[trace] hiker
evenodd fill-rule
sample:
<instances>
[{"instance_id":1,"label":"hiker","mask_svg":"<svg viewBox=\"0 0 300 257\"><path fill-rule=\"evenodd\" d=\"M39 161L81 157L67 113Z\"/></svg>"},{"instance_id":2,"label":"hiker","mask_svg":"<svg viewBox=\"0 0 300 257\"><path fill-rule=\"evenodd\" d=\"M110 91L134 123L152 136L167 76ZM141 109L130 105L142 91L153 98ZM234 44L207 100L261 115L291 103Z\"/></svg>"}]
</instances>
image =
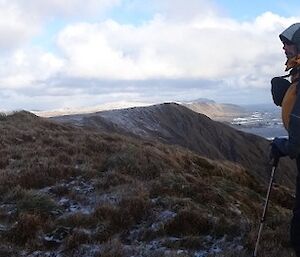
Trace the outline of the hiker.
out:
<instances>
[{"instance_id":1,"label":"hiker","mask_svg":"<svg viewBox=\"0 0 300 257\"><path fill-rule=\"evenodd\" d=\"M298 173L296 183L296 197L291 224L290 234L291 238L291 242L297 257L300 257L300 81L299 83L300 76L300 22L292 25L282 32L279 36L280 39L283 44L283 49L287 58L285 71L289 72L288 76L277 77L272 79L272 91L273 99L275 104L282 107L282 118L284 126L288 132L288 138L275 138L271 145L271 159L278 159L281 157L288 156L292 159L296 159ZM290 77L289 81L283 78L285 77Z\"/></svg>"}]
</instances>

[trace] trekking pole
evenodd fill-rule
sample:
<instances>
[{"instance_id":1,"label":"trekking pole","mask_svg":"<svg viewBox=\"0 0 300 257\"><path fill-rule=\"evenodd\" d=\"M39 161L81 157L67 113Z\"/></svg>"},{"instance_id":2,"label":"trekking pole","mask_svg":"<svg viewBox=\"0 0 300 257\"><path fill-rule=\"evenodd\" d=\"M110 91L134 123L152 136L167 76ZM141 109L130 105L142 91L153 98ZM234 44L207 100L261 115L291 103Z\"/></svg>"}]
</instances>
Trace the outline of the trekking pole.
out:
<instances>
[{"instance_id":1,"label":"trekking pole","mask_svg":"<svg viewBox=\"0 0 300 257\"><path fill-rule=\"evenodd\" d=\"M280 158L276 158L273 162L271 174L270 180L267 193L264 207L259 229L258 233L255 247L253 255L253 257L257 257L257 252L262 230L264 222L266 218L266 216L268 205L270 195L276 170L278 165L279 159Z\"/></svg>"}]
</instances>

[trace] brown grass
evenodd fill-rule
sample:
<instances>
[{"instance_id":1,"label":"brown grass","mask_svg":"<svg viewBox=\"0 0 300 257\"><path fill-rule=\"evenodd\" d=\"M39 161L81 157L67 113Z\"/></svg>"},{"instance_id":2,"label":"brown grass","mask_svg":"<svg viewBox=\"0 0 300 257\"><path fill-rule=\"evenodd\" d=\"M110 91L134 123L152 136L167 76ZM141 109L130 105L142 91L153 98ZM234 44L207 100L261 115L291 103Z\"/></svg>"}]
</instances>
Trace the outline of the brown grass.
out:
<instances>
[{"instance_id":1,"label":"brown grass","mask_svg":"<svg viewBox=\"0 0 300 257\"><path fill-rule=\"evenodd\" d=\"M122 245L122 244L119 240L115 239L115 240L108 241L107 243L103 245L103 249L98 253L94 255L96 256L93 257L123 257L124 255L124 251Z\"/></svg>"},{"instance_id":2,"label":"brown grass","mask_svg":"<svg viewBox=\"0 0 300 257\"><path fill-rule=\"evenodd\" d=\"M74 214L70 214L56 220L56 224L59 226L69 227L74 228L91 228L96 225L98 221L91 215L87 214L79 213L72 213Z\"/></svg>"},{"instance_id":3,"label":"brown grass","mask_svg":"<svg viewBox=\"0 0 300 257\"><path fill-rule=\"evenodd\" d=\"M39 216L34 214L30 214L26 213L28 214L22 214L14 225L7 233L6 238L11 241L18 245L24 245L29 242L35 240L38 232L38 231L42 229L44 222L44 220Z\"/></svg>"},{"instance_id":4,"label":"brown grass","mask_svg":"<svg viewBox=\"0 0 300 257\"><path fill-rule=\"evenodd\" d=\"M99 178L96 186L98 190L108 190L113 187L120 186L118 185L133 183L134 179L131 177L125 174L121 174L121 173L115 170L109 170L105 172L101 172L99 175Z\"/></svg>"},{"instance_id":5,"label":"brown grass","mask_svg":"<svg viewBox=\"0 0 300 257\"><path fill-rule=\"evenodd\" d=\"M128 175L136 177L142 179L154 179L160 176L161 171L164 169L164 163L160 160L159 156L147 151L143 148L141 148L135 145L127 145L125 149L121 149L116 153L110 156L107 160L103 167L103 170L119 170L124 173Z\"/></svg>"},{"instance_id":6,"label":"brown grass","mask_svg":"<svg viewBox=\"0 0 300 257\"><path fill-rule=\"evenodd\" d=\"M167 240L163 245L171 249L187 249L198 250L202 248L203 248L204 242L203 238L199 236L185 236L178 240Z\"/></svg>"},{"instance_id":7,"label":"brown grass","mask_svg":"<svg viewBox=\"0 0 300 257\"><path fill-rule=\"evenodd\" d=\"M137 197L126 198L121 200L119 206L103 205L96 208L94 215L95 218L100 221L109 221L110 227L112 230L117 231L128 228L130 226L141 221L141 220L147 213L149 205L147 200L137 196Z\"/></svg>"},{"instance_id":8,"label":"brown grass","mask_svg":"<svg viewBox=\"0 0 300 257\"><path fill-rule=\"evenodd\" d=\"M17 209L19 213L27 212L31 213L35 213L40 215L44 217L48 217L52 215L53 212L59 211L59 207L57 205L49 196L33 191L25 191L24 195L19 199L17 201Z\"/></svg>"},{"instance_id":9,"label":"brown grass","mask_svg":"<svg viewBox=\"0 0 300 257\"><path fill-rule=\"evenodd\" d=\"M180 238L179 245L166 245L172 249L196 249L202 245L199 236L211 235L217 239L227 234L228 241L240 235L245 251L229 250L218 256L251 256L263 203L266 186L257 181L249 172L237 164L213 161L179 147L162 145L156 142L148 142L111 134L101 134L96 132L54 123L21 111L12 116L0 116L0 195L1 203L17 204L17 215L10 220L17 222L4 237L7 243L24 247L34 241L38 244L38 234L47 230L47 222L51 223L51 229L61 226L71 227L73 232L64 242L65 249L76 249L77 245L95 243L104 244L104 249L98 256L115 257L124 256L124 249L118 238L122 237L127 240L126 236L133 228L142 227L138 240L152 240L167 236L175 236ZM288 240L288 225L293 201L291 190L278 186L272 195L268 218L264 232L261 247L262 256L292 256ZM81 201L83 196L62 185L61 181L67 181L79 175L86 180L97 180L97 190L93 196L114 195L118 201L95 205L93 214L76 213L59 217L61 210L54 201L64 196ZM151 225L163 210L170 210L178 215L163 223L159 231L151 230ZM46 186L53 186L50 191L51 195L42 194L37 191ZM83 229L94 230L94 234L85 233ZM171 252L160 256L173 256ZM0 218L6 215L2 209Z\"/></svg>"},{"instance_id":10,"label":"brown grass","mask_svg":"<svg viewBox=\"0 0 300 257\"><path fill-rule=\"evenodd\" d=\"M201 213L200 211L187 210L183 210L178 213L176 217L167 224L165 228L167 234L175 236L197 235L202 234L207 234L211 231L212 227L212 224L209 217L205 213Z\"/></svg>"},{"instance_id":11,"label":"brown grass","mask_svg":"<svg viewBox=\"0 0 300 257\"><path fill-rule=\"evenodd\" d=\"M81 244L87 244L91 242L91 237L88 233L83 230L82 230L76 229L78 230L73 230L71 235L68 236L65 243L65 248L69 250L72 249L79 248Z\"/></svg>"}]
</instances>

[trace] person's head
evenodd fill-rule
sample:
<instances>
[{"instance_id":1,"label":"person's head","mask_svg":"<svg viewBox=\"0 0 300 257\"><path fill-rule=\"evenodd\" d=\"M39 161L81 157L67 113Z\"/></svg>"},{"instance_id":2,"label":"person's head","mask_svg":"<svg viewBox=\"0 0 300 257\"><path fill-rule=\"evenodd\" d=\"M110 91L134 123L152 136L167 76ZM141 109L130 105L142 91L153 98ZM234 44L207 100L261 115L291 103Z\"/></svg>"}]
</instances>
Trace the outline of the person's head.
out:
<instances>
[{"instance_id":1,"label":"person's head","mask_svg":"<svg viewBox=\"0 0 300 257\"><path fill-rule=\"evenodd\" d=\"M294 24L293 24L283 31L279 36L283 44L283 48L285 52L287 58L289 59L295 56L299 53L300 53L300 23L296 23Z\"/></svg>"}]
</instances>

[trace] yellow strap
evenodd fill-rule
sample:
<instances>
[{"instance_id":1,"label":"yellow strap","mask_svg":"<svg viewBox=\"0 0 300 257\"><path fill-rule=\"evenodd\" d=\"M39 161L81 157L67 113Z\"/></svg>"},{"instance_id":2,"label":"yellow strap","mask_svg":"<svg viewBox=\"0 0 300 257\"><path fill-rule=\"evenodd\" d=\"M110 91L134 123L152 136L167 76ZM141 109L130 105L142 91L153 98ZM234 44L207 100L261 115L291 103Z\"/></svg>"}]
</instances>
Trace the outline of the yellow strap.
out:
<instances>
[{"instance_id":1,"label":"yellow strap","mask_svg":"<svg viewBox=\"0 0 300 257\"><path fill-rule=\"evenodd\" d=\"M285 71L287 71L291 69L291 68L300 67L300 56L298 53L298 55L292 58L288 59L286 63L286 67Z\"/></svg>"},{"instance_id":2,"label":"yellow strap","mask_svg":"<svg viewBox=\"0 0 300 257\"><path fill-rule=\"evenodd\" d=\"M296 89L297 83L293 83L288 89L287 92L286 92L282 102L282 118L283 124L286 130L288 130L290 117L290 114L294 106L296 99Z\"/></svg>"}]
</instances>

